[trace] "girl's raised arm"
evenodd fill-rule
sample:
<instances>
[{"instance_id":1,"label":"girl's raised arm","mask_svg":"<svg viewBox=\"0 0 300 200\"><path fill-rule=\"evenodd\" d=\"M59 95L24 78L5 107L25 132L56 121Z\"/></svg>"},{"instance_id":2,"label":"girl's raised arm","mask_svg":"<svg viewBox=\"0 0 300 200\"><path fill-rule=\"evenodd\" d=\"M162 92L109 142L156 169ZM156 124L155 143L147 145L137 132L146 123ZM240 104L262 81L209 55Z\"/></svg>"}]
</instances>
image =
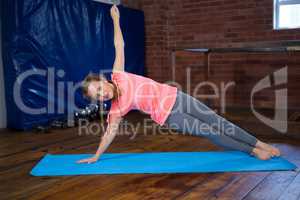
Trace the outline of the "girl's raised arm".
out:
<instances>
[{"instance_id":1,"label":"girl's raised arm","mask_svg":"<svg viewBox=\"0 0 300 200\"><path fill-rule=\"evenodd\" d=\"M125 66L124 68L125 62L124 43L123 35L120 26L120 14L118 9L117 6L113 5L111 9L111 16L113 20L114 28L114 36L115 54L115 59L113 67L113 71L125 71Z\"/></svg>"}]
</instances>

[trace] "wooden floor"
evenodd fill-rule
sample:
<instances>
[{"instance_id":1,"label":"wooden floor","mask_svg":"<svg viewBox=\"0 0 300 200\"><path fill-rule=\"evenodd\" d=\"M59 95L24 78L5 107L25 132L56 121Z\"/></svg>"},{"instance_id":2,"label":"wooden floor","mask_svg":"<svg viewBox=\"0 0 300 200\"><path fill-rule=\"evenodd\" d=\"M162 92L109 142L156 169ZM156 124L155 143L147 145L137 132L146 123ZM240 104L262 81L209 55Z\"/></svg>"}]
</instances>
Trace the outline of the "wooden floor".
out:
<instances>
[{"instance_id":1,"label":"wooden floor","mask_svg":"<svg viewBox=\"0 0 300 200\"><path fill-rule=\"evenodd\" d=\"M29 175L30 169L47 153L64 153L68 154L77 153L95 153L99 140L99 136L87 135L79 136L77 127L72 129L54 130L49 134L32 133L19 133L11 131L3 131L0 135L0 199L121 199L192 199L203 200L210 199L244 199L293 200L300 199L300 177L299 170L294 171L282 172L226 173L180 174L147 175L143 174L131 175L104 175L49 177L34 177ZM106 152L145 152L168 151L206 151L219 149L207 140L199 137L176 135L157 135L151 134L151 130L147 130L146 134L139 132L135 139L131 139L128 135L118 136ZM279 147L283 153L283 157L300 166L300 142L296 140L276 139L265 140ZM132 120L138 121L140 116L133 115Z\"/></svg>"}]
</instances>

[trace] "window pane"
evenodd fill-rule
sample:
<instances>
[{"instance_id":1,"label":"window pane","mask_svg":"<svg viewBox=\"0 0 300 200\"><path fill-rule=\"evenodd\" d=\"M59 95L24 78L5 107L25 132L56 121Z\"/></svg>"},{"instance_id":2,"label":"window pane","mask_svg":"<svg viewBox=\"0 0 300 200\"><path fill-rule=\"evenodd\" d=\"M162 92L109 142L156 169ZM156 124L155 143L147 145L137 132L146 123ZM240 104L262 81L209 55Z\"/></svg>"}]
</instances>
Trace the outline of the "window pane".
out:
<instances>
[{"instance_id":1,"label":"window pane","mask_svg":"<svg viewBox=\"0 0 300 200\"><path fill-rule=\"evenodd\" d=\"M300 4L296 4L292 5L281 5L279 8L279 14L280 12L279 21L279 28L293 28L300 27Z\"/></svg>"},{"instance_id":2,"label":"window pane","mask_svg":"<svg viewBox=\"0 0 300 200\"><path fill-rule=\"evenodd\" d=\"M295 4L300 4L300 0L278 0L279 4L282 5L287 5L290 4L288 5Z\"/></svg>"}]
</instances>

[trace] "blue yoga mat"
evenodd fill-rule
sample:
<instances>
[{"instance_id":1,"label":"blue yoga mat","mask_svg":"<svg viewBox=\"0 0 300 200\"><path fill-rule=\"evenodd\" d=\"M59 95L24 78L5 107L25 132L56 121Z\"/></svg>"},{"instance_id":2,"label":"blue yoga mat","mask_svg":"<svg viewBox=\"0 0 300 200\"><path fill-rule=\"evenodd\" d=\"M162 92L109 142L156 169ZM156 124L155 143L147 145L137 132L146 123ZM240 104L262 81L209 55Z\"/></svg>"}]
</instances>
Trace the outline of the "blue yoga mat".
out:
<instances>
[{"instance_id":1,"label":"blue yoga mat","mask_svg":"<svg viewBox=\"0 0 300 200\"><path fill-rule=\"evenodd\" d=\"M269 160L265 161L260 160L243 152L235 151L219 151L215 152L175 152L143 153L104 153L98 161L98 162L89 164L83 163L79 164L75 161L93 156L93 154L65 154L61 155L47 154L40 161L31 171L31 175L36 176L51 176L74 175L108 174L143 174L148 173L152 174L169 173L195 173L218 172L239 172L283 170L293 170L297 168L295 165L280 157L273 158Z\"/></svg>"}]
</instances>

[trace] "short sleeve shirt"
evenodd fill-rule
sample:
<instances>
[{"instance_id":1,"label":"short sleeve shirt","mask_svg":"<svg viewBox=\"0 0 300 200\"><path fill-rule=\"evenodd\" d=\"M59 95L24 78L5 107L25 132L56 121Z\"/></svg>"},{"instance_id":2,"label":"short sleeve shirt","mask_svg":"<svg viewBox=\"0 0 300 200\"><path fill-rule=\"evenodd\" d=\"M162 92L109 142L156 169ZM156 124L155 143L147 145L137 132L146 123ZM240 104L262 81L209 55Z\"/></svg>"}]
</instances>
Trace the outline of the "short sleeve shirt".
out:
<instances>
[{"instance_id":1,"label":"short sleeve shirt","mask_svg":"<svg viewBox=\"0 0 300 200\"><path fill-rule=\"evenodd\" d=\"M110 110L108 114L107 121L109 123L111 118L116 117L122 117L127 114L131 110L139 110L151 116L152 120L156 122L160 125L164 124L174 105L176 100L177 92L177 88L173 86L166 84L157 82L149 78L131 73L122 71L112 72L111 79L117 86L121 92L120 98L112 101Z\"/></svg>"}]
</instances>

